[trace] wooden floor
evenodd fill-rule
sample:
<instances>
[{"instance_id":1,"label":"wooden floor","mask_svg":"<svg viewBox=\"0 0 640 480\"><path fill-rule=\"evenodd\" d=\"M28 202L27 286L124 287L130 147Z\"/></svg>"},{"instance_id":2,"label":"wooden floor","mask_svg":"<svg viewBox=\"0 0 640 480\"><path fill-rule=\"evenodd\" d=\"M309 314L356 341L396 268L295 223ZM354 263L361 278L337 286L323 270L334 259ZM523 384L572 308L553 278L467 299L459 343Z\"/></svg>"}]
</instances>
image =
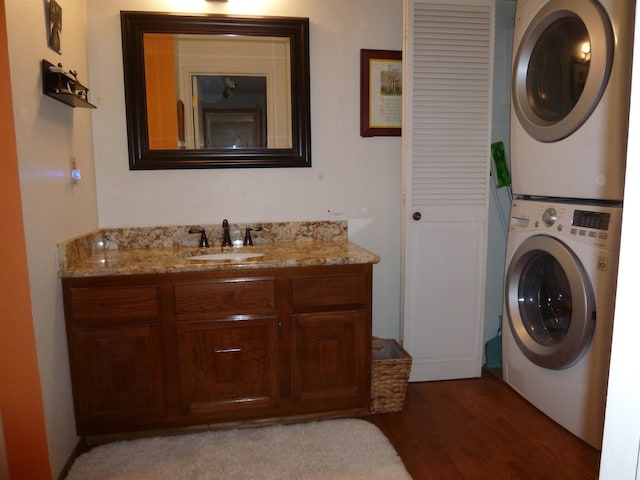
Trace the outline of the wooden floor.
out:
<instances>
[{"instance_id":1,"label":"wooden floor","mask_svg":"<svg viewBox=\"0 0 640 480\"><path fill-rule=\"evenodd\" d=\"M407 469L415 480L484 479L551 480L586 480L598 478L600 453L559 426L532 406L501 380L488 373L477 379L416 383L409 384L403 412L373 415L369 418L385 433L400 455Z\"/></svg>"}]
</instances>

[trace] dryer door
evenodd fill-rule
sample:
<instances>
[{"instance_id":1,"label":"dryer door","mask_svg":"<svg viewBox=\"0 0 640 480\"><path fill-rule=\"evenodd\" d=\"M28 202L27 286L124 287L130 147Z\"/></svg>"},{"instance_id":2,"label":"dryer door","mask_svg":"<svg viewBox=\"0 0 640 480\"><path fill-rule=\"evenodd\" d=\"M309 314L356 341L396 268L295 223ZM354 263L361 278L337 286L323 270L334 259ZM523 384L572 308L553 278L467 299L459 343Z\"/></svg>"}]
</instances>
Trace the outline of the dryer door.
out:
<instances>
[{"instance_id":1,"label":"dryer door","mask_svg":"<svg viewBox=\"0 0 640 480\"><path fill-rule=\"evenodd\" d=\"M568 367L580 358L591 341L595 324L595 300L590 280L578 258L562 241L546 235L535 235L525 240L515 252L508 267L505 285L505 300L508 319L515 341L525 356L535 364L548 369L560 369Z\"/></svg>"},{"instance_id":2,"label":"dryer door","mask_svg":"<svg viewBox=\"0 0 640 480\"><path fill-rule=\"evenodd\" d=\"M607 14L597 2L590 0L551 0L536 14L521 40L514 58L512 84L513 106L521 126L534 138L543 142L552 142L560 140L575 132L588 118L596 107L607 85L613 60L614 40L612 28Z\"/></svg>"}]
</instances>

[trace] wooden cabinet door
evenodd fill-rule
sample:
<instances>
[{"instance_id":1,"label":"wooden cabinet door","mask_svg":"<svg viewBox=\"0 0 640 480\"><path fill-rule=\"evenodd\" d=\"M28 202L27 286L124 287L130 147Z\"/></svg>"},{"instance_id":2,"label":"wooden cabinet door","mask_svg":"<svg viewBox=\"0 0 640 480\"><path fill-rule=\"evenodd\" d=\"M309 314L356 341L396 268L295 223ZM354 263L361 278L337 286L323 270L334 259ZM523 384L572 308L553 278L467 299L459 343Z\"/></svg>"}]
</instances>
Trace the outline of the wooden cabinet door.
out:
<instances>
[{"instance_id":1,"label":"wooden cabinet door","mask_svg":"<svg viewBox=\"0 0 640 480\"><path fill-rule=\"evenodd\" d=\"M293 350L292 359L294 400L320 406L325 409L331 409L332 403L337 408L356 408L368 405L369 388L367 359L371 344L367 340L367 325L365 312L359 310L345 311L306 313L293 315Z\"/></svg>"},{"instance_id":2,"label":"wooden cabinet door","mask_svg":"<svg viewBox=\"0 0 640 480\"><path fill-rule=\"evenodd\" d=\"M267 318L237 319L203 322L183 322L178 325L178 361L183 410L184 414L213 414L217 412L241 411L275 405L278 401L277 350L278 345L277 332L277 321L275 317Z\"/></svg>"},{"instance_id":3,"label":"wooden cabinet door","mask_svg":"<svg viewBox=\"0 0 640 480\"><path fill-rule=\"evenodd\" d=\"M166 408L163 364L161 356L160 329L158 325L136 325L132 326L77 328L72 330L71 349L76 403L77 429L79 434L116 432L137 425L143 425L166 416Z\"/></svg>"}]
</instances>

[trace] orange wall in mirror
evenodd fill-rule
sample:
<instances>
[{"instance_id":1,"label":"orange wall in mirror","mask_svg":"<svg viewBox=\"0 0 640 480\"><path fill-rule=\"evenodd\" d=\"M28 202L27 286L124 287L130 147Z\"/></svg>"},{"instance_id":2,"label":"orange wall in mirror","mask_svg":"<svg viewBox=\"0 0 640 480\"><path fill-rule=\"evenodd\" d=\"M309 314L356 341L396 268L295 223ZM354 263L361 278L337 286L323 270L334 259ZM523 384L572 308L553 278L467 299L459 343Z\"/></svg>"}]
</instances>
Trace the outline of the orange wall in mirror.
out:
<instances>
[{"instance_id":1,"label":"orange wall in mirror","mask_svg":"<svg viewBox=\"0 0 640 480\"><path fill-rule=\"evenodd\" d=\"M178 148L178 122L174 57L174 41L173 36L164 34L144 34L144 47L145 77L147 97L147 108L149 135L149 148L154 149L167 149L174 150Z\"/></svg>"}]
</instances>

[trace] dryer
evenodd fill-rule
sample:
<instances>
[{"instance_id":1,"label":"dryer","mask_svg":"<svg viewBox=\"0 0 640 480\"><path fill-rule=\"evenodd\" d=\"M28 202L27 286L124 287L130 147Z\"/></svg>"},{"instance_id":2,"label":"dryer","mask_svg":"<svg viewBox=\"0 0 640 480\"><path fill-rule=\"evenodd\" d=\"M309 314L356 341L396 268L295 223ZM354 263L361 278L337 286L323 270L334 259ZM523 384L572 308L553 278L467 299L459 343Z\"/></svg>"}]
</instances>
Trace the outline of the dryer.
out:
<instances>
[{"instance_id":1,"label":"dryer","mask_svg":"<svg viewBox=\"0 0 640 480\"><path fill-rule=\"evenodd\" d=\"M635 0L518 0L516 6L513 49L511 124L511 171L513 193L519 195L598 200L622 201L623 193L628 121Z\"/></svg>"},{"instance_id":2,"label":"dryer","mask_svg":"<svg viewBox=\"0 0 640 480\"><path fill-rule=\"evenodd\" d=\"M507 245L506 258L504 317L509 323L503 330L503 374L506 382L532 404L555 421L594 447L601 448L617 273L622 207L616 206L518 199L513 201Z\"/></svg>"}]
</instances>

